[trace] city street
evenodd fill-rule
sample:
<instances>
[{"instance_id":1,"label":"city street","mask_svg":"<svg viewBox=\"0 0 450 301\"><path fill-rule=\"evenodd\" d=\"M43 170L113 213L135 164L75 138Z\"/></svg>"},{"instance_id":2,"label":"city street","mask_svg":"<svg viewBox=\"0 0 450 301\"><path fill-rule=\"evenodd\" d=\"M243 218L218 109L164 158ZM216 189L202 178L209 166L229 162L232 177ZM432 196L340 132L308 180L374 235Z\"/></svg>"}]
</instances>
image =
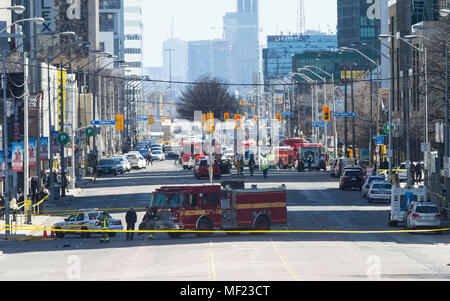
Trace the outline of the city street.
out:
<instances>
[{"instance_id":1,"label":"city street","mask_svg":"<svg viewBox=\"0 0 450 301\"><path fill-rule=\"evenodd\" d=\"M143 239L146 235L136 235L134 241L125 241L125 234L120 233L107 244L99 244L99 237L85 238L70 236L52 241L30 242L0 241L0 280L144 280L177 281L291 281L340 280L450 280L450 234L437 235L430 233L413 234L403 233L376 234L328 233L273 233L258 235L242 233L237 235L215 234L201 239L190 233L179 239L171 239L164 233L157 233L154 240ZM381 231L394 229L388 227L389 206L385 204L370 204L360 196L360 191L340 191L338 181L325 172L299 173L295 170L270 170L268 179L264 180L261 172L250 178L246 169L246 188L250 188L252 184L257 184L259 188L274 188L285 184L288 191L288 226L271 230ZM146 169L117 176L102 176L94 183L84 185L80 194L67 205L48 206L46 210L63 210L89 208L140 208L148 206L151 192L163 185L184 185L207 184L208 180L196 180L191 171L184 171L180 165L174 165L173 161L155 162ZM125 210L110 213L115 218L120 218L125 225ZM48 226L66 217L61 215L50 217ZM138 212L138 223L144 214L142 210ZM223 176L222 181L230 177Z\"/></svg>"}]
</instances>

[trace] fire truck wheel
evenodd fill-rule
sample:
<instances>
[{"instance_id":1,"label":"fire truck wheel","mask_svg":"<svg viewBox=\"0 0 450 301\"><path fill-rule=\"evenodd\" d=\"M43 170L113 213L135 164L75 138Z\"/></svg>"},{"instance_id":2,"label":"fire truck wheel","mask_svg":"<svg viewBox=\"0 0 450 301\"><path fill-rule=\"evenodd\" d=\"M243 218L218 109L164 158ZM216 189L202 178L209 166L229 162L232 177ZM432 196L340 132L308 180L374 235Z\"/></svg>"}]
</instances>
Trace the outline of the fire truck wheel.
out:
<instances>
[{"instance_id":1,"label":"fire truck wheel","mask_svg":"<svg viewBox=\"0 0 450 301\"><path fill-rule=\"evenodd\" d=\"M169 232L171 233L167 233L170 238L173 239L179 239L182 235L181 233L173 232Z\"/></svg>"},{"instance_id":2,"label":"fire truck wheel","mask_svg":"<svg viewBox=\"0 0 450 301\"><path fill-rule=\"evenodd\" d=\"M202 218L198 223L197 231L205 231L212 230L212 223L206 218ZM199 237L205 237L211 234L212 233L203 232L195 234Z\"/></svg>"},{"instance_id":3,"label":"fire truck wheel","mask_svg":"<svg viewBox=\"0 0 450 301\"><path fill-rule=\"evenodd\" d=\"M258 216L254 224L254 230L257 231L269 231L270 229L270 221L268 217L264 215L259 215L261 216Z\"/></svg>"}]
</instances>

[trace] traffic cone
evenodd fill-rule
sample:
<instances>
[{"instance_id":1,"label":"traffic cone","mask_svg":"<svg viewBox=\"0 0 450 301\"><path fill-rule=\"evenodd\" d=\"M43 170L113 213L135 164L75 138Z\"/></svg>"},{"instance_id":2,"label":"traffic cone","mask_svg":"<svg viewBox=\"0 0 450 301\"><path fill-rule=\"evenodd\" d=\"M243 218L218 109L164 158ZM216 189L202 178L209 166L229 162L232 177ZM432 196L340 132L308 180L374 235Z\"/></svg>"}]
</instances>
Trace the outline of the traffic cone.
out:
<instances>
[{"instance_id":1,"label":"traffic cone","mask_svg":"<svg viewBox=\"0 0 450 301\"><path fill-rule=\"evenodd\" d=\"M51 236L50 236L53 240L55 238L55 234L54 231L51 231Z\"/></svg>"},{"instance_id":2,"label":"traffic cone","mask_svg":"<svg viewBox=\"0 0 450 301\"><path fill-rule=\"evenodd\" d=\"M46 230L44 230L43 237L45 239L47 239L48 238Z\"/></svg>"},{"instance_id":3,"label":"traffic cone","mask_svg":"<svg viewBox=\"0 0 450 301\"><path fill-rule=\"evenodd\" d=\"M94 177L93 182L93 184L96 184L96 177Z\"/></svg>"}]
</instances>

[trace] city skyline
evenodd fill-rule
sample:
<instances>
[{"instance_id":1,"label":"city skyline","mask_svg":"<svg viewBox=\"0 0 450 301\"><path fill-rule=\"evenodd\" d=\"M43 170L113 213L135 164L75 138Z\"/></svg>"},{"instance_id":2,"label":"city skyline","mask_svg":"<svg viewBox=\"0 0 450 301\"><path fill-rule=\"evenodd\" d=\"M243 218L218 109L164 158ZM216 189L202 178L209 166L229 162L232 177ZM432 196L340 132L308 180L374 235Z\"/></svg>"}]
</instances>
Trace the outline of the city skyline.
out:
<instances>
[{"instance_id":1,"label":"city skyline","mask_svg":"<svg viewBox=\"0 0 450 301\"><path fill-rule=\"evenodd\" d=\"M236 12L236 5L235 0L221 1L210 5L212 1L202 0L189 1L189 4L179 0L170 0L156 5L151 1L144 1L143 9L144 37L144 49L145 53L143 67L157 67L163 65L162 43L172 36L186 41L222 39L223 35L223 18L227 12ZM276 1L261 1L259 14L260 24L260 49L265 47L266 39L268 35L296 33L297 23L297 0L287 0L283 1L284 10L279 10ZM306 29L319 30L326 33L336 33L337 19L336 6L336 0L324 0L318 4L313 1L305 0L305 11L307 12ZM198 10L202 5L208 7L208 16L201 13L205 10ZM323 7L327 7L327 11L323 11ZM191 22L191 18L198 21Z\"/></svg>"}]
</instances>

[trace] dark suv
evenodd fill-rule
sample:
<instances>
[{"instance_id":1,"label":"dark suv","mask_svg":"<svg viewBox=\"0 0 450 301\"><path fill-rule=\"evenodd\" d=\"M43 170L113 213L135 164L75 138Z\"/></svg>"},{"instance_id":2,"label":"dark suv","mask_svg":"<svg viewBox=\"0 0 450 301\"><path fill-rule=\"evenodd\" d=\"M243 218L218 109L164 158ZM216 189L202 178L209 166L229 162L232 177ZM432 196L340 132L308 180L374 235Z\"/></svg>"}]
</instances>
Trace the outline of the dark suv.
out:
<instances>
[{"instance_id":1,"label":"dark suv","mask_svg":"<svg viewBox=\"0 0 450 301\"><path fill-rule=\"evenodd\" d=\"M364 181L363 172L359 169L345 169L343 174L340 178L340 182L339 187L340 185L340 190L344 190L347 188L357 188L361 191Z\"/></svg>"},{"instance_id":2,"label":"dark suv","mask_svg":"<svg viewBox=\"0 0 450 301\"><path fill-rule=\"evenodd\" d=\"M113 174L117 177L118 171L117 163L115 159L101 159L97 167L97 172L98 176L102 175L103 174Z\"/></svg>"}]
</instances>

